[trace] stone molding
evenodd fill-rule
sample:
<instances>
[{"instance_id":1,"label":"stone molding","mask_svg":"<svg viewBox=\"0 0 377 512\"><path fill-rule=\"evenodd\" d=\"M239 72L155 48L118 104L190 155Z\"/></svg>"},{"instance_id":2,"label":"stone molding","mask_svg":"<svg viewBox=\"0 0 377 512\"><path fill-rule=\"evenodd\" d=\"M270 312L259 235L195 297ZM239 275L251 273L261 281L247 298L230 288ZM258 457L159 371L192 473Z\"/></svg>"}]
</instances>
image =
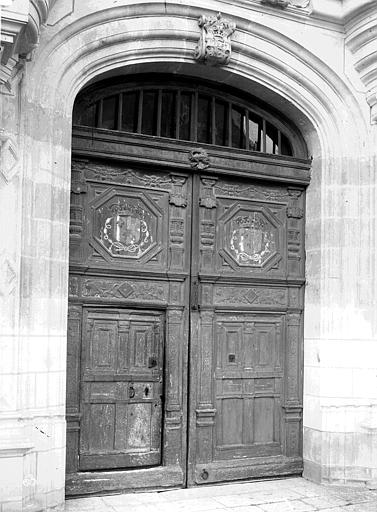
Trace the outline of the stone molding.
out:
<instances>
[{"instance_id":1,"label":"stone molding","mask_svg":"<svg viewBox=\"0 0 377 512\"><path fill-rule=\"evenodd\" d=\"M41 26L46 23L48 14L50 9L56 0L30 0L13 7L11 2L0 10L1 23L0 58L0 85L8 84L8 89L11 80L17 73L18 69L23 66L25 59L30 59L33 52L38 45Z\"/></svg>"},{"instance_id":2,"label":"stone molding","mask_svg":"<svg viewBox=\"0 0 377 512\"><path fill-rule=\"evenodd\" d=\"M366 100L370 108L370 120L371 124L377 124L377 7L372 7L374 8L362 11L359 15L352 18L346 27L346 45L352 55L354 67L360 78L365 88Z\"/></svg>"},{"instance_id":3,"label":"stone molding","mask_svg":"<svg viewBox=\"0 0 377 512\"><path fill-rule=\"evenodd\" d=\"M261 3L269 6L284 9L290 8L295 9L304 10L310 13L311 11L312 0L261 0Z\"/></svg>"}]
</instances>

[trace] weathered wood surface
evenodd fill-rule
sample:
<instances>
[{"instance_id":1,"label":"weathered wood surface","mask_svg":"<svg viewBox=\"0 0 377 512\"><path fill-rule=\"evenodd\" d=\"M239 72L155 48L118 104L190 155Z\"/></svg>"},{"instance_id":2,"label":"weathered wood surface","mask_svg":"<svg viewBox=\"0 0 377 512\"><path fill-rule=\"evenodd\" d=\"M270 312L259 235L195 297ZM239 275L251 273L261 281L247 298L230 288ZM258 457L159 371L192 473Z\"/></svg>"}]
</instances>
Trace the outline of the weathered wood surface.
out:
<instances>
[{"instance_id":1,"label":"weathered wood surface","mask_svg":"<svg viewBox=\"0 0 377 512\"><path fill-rule=\"evenodd\" d=\"M67 493L76 494L184 485L193 485L219 481L298 473L302 471L302 325L304 266L304 199L305 165L299 162L285 178L295 184L278 183L277 162L262 162L275 181L262 182L241 166L229 160L230 174L224 177L220 168L196 174L181 162L179 171L169 171L165 153L153 151L158 167L125 164L95 159L73 161L70 259L67 412ZM186 405L187 393L189 397L189 414ZM188 446L185 437L189 427Z\"/></svg>"}]
</instances>

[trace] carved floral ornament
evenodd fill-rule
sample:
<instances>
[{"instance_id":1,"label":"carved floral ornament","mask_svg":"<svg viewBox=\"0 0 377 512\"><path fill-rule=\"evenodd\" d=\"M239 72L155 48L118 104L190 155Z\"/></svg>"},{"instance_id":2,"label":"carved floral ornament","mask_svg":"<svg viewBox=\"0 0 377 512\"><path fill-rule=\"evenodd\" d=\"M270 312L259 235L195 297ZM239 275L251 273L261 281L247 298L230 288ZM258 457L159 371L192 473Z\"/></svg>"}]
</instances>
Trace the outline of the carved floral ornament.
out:
<instances>
[{"instance_id":1,"label":"carved floral ornament","mask_svg":"<svg viewBox=\"0 0 377 512\"><path fill-rule=\"evenodd\" d=\"M216 14L218 15L208 17L203 15L199 18L198 23L201 30L201 34L194 56L197 61L214 66L228 64L231 56L231 44L230 37L234 32L236 28L236 24L227 20L222 17L221 13Z\"/></svg>"}]
</instances>

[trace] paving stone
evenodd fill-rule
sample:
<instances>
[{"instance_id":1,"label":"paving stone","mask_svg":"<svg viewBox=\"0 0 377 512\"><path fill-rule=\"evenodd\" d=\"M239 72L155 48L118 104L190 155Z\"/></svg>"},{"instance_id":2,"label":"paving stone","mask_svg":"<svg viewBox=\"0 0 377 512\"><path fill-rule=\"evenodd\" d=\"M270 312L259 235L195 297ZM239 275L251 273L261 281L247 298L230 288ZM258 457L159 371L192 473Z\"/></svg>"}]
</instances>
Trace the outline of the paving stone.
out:
<instances>
[{"instance_id":1,"label":"paving stone","mask_svg":"<svg viewBox=\"0 0 377 512\"><path fill-rule=\"evenodd\" d=\"M248 506L255 505L251 496L242 494L238 495L234 494L234 495L219 496L215 496L213 499L226 507L230 508L237 507L243 507Z\"/></svg>"},{"instance_id":2,"label":"paving stone","mask_svg":"<svg viewBox=\"0 0 377 512\"><path fill-rule=\"evenodd\" d=\"M209 485L192 488L167 491L158 491L77 499L66 501L66 512L216 512L340 512L377 512L377 492L365 488L344 486L319 485L300 478L273 480L222 485Z\"/></svg>"},{"instance_id":3,"label":"paving stone","mask_svg":"<svg viewBox=\"0 0 377 512\"><path fill-rule=\"evenodd\" d=\"M350 503L349 501L342 499L336 497L331 495L327 495L327 496L303 498L303 501L319 509L334 507L336 506L341 507L349 505Z\"/></svg>"},{"instance_id":4,"label":"paving stone","mask_svg":"<svg viewBox=\"0 0 377 512\"><path fill-rule=\"evenodd\" d=\"M159 512L202 512L216 510L225 512L223 505L217 502L213 499L207 498L201 499L188 499L180 501L176 501L156 504L155 507Z\"/></svg>"},{"instance_id":5,"label":"paving stone","mask_svg":"<svg viewBox=\"0 0 377 512\"><path fill-rule=\"evenodd\" d=\"M345 512L377 512L377 501L373 502L363 503L360 503L348 506L343 508Z\"/></svg>"},{"instance_id":6,"label":"paving stone","mask_svg":"<svg viewBox=\"0 0 377 512\"><path fill-rule=\"evenodd\" d=\"M105 512L112 511L112 508L103 501L102 497L90 497L92 498L87 498L71 499L66 501L65 506L65 512Z\"/></svg>"},{"instance_id":7,"label":"paving stone","mask_svg":"<svg viewBox=\"0 0 377 512\"><path fill-rule=\"evenodd\" d=\"M263 512L263 511L260 507L254 506L247 506L245 507L233 507L230 509L224 509L227 510L231 510L231 512Z\"/></svg>"},{"instance_id":8,"label":"paving stone","mask_svg":"<svg viewBox=\"0 0 377 512\"><path fill-rule=\"evenodd\" d=\"M313 506L307 504L300 500L290 500L286 501L279 502L259 505L264 512L310 512L318 509Z\"/></svg>"},{"instance_id":9,"label":"paving stone","mask_svg":"<svg viewBox=\"0 0 377 512\"><path fill-rule=\"evenodd\" d=\"M322 509L318 509L321 511L319 512L347 512L348 508L347 506L345 507L334 507Z\"/></svg>"},{"instance_id":10,"label":"paving stone","mask_svg":"<svg viewBox=\"0 0 377 512\"><path fill-rule=\"evenodd\" d=\"M140 499L138 494L123 494L121 495L112 495L102 497L103 502L107 505L114 507L120 506L124 506L129 505L127 506L136 505L140 505L143 503Z\"/></svg>"},{"instance_id":11,"label":"paving stone","mask_svg":"<svg viewBox=\"0 0 377 512\"><path fill-rule=\"evenodd\" d=\"M111 512L160 512L160 509L159 509L152 504L150 503L144 503L146 504L138 505L127 505L115 507L111 509Z\"/></svg>"}]
</instances>

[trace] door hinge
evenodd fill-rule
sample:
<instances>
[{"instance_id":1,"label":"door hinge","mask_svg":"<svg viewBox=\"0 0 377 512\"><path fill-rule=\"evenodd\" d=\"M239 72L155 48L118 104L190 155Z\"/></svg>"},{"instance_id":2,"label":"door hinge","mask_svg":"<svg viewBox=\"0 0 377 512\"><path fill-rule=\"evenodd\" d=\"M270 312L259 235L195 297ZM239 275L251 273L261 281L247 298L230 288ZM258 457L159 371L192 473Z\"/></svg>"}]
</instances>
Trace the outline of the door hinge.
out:
<instances>
[{"instance_id":1,"label":"door hinge","mask_svg":"<svg viewBox=\"0 0 377 512\"><path fill-rule=\"evenodd\" d=\"M198 310L200 309L199 298L199 282L197 278L196 278L192 280L191 287L191 309L194 310Z\"/></svg>"}]
</instances>

